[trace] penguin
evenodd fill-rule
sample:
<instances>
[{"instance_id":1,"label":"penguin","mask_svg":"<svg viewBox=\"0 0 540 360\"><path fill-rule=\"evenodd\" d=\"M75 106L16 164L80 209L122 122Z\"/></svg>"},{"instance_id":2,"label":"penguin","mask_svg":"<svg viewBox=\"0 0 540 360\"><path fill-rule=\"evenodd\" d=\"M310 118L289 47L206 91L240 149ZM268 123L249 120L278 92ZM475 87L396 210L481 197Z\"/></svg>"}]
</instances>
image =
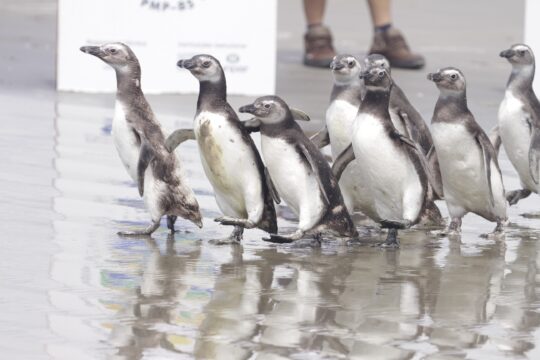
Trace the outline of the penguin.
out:
<instances>
[{"instance_id":1,"label":"penguin","mask_svg":"<svg viewBox=\"0 0 540 360\"><path fill-rule=\"evenodd\" d=\"M492 235L499 235L503 233L503 225L507 218L506 211L505 191L495 149L486 134L477 123L467 106L465 77L461 71L455 68L448 67L429 74L427 78L435 83L440 92L435 108L432 120L432 136L439 160L446 202L451 218L451 222L444 234L460 234L462 218L466 213L472 212L490 221L498 223Z\"/></svg>"},{"instance_id":2,"label":"penguin","mask_svg":"<svg viewBox=\"0 0 540 360\"><path fill-rule=\"evenodd\" d=\"M351 142L352 137L351 133L353 122L356 117L364 93L363 83L359 77L362 70L360 63L353 55L336 55L331 62L330 67L334 80L329 106L326 112L326 119L325 126L316 134L309 139L320 149L330 143L333 161ZM356 190L357 192L357 174L360 170L357 161L353 161L347 168L342 175L339 184L346 206L350 214L358 211Z\"/></svg>"},{"instance_id":3,"label":"penguin","mask_svg":"<svg viewBox=\"0 0 540 360\"><path fill-rule=\"evenodd\" d=\"M216 58L210 55L201 54L188 59L179 60L176 66L188 70L199 81L200 85L196 114L194 118L193 129L181 129L174 132L167 140L167 149L171 151L184 141L193 139L197 141L203 169L213 188L217 204L224 215L214 220L224 225L231 225L235 228L228 239L213 241L217 244L237 244L242 240L244 229L258 228L270 233L277 233L277 222L274 204L268 183L272 181L266 176L265 167L247 128L243 126L235 112L227 101L226 80L221 64Z\"/></svg>"},{"instance_id":4,"label":"penguin","mask_svg":"<svg viewBox=\"0 0 540 360\"><path fill-rule=\"evenodd\" d=\"M385 247L400 247L397 237L398 229L406 229L419 222L427 198L429 182L433 181L427 164L427 160L419 146L407 137L397 131L392 122L389 111L389 105L392 82L390 75L386 69L381 67L373 67L361 74L366 88L366 93L353 124L352 133L352 143L336 158L332 170L338 180L349 163L355 159L361 168L357 177L360 211L389 230L386 241L381 245Z\"/></svg>"},{"instance_id":5,"label":"penguin","mask_svg":"<svg viewBox=\"0 0 540 360\"><path fill-rule=\"evenodd\" d=\"M174 233L174 222L177 216L182 217L195 223L198 227L202 227L202 219L198 203L192 190L188 185L181 169L180 159L174 154L170 154L165 147L165 138L160 125L145 97L141 89L141 69L137 58L131 49L123 43L110 43L100 46L85 46L79 49L83 52L97 57L113 68L116 72L117 84L115 111L112 126L112 137L121 160L129 175L137 182L139 194L143 197L146 207L150 213L152 222L145 230L119 232L120 235L150 235L159 227L161 216L168 215L168 228Z\"/></svg>"},{"instance_id":6,"label":"penguin","mask_svg":"<svg viewBox=\"0 0 540 360\"><path fill-rule=\"evenodd\" d=\"M280 98L276 96L265 96L257 99L251 104L243 106L238 110L242 113L250 113L260 120L261 144L262 153L272 182L273 196L278 203L283 199L297 215L299 219L298 229L294 233L287 235L278 235L274 232L267 241L279 243L286 243L296 241L311 233L315 235L316 240L320 245L320 233L327 232L353 240L357 237L357 232L346 208L338 185L325 158L303 132L295 121L288 105Z\"/></svg>"},{"instance_id":7,"label":"penguin","mask_svg":"<svg viewBox=\"0 0 540 360\"><path fill-rule=\"evenodd\" d=\"M534 92L532 85L535 72L535 60L534 55L530 47L524 44L517 44L501 52L500 56L507 59L512 66L512 71L506 87L504 98L499 107L496 140L496 144L502 143L508 157L518 173L520 178L522 189L507 192L506 197L509 204L514 205L520 200L527 197L533 192L540 193L540 103Z\"/></svg>"},{"instance_id":8,"label":"penguin","mask_svg":"<svg viewBox=\"0 0 540 360\"><path fill-rule=\"evenodd\" d=\"M402 134L419 144L427 159L434 177L435 183L430 195L430 200L442 200L444 196L440 169L436 152L428 125L424 120L421 115L410 102L401 88L400 88L392 78L393 84L390 95L390 102L389 109L391 118L395 128ZM372 67L384 67L391 76L391 69L389 61L383 55L377 54L370 54L364 60L366 70ZM429 204L432 214L431 218L443 220L438 208L434 204Z\"/></svg>"}]
</instances>

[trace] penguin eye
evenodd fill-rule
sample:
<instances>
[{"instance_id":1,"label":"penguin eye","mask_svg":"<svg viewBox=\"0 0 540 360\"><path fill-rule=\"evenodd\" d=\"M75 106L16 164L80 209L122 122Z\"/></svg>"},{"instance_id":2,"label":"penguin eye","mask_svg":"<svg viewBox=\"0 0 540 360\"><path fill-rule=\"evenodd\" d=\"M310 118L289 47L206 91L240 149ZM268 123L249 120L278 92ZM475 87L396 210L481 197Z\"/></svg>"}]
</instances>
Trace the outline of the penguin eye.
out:
<instances>
[{"instance_id":1,"label":"penguin eye","mask_svg":"<svg viewBox=\"0 0 540 360\"><path fill-rule=\"evenodd\" d=\"M348 62L348 66L351 68L354 67L355 63L352 59L351 61Z\"/></svg>"},{"instance_id":2,"label":"penguin eye","mask_svg":"<svg viewBox=\"0 0 540 360\"><path fill-rule=\"evenodd\" d=\"M204 61L202 64L203 67L208 68L210 65L211 64L210 61Z\"/></svg>"},{"instance_id":3,"label":"penguin eye","mask_svg":"<svg viewBox=\"0 0 540 360\"><path fill-rule=\"evenodd\" d=\"M267 109L269 109L271 105L269 103L265 103L267 104L264 104L264 107Z\"/></svg>"},{"instance_id":4,"label":"penguin eye","mask_svg":"<svg viewBox=\"0 0 540 360\"><path fill-rule=\"evenodd\" d=\"M380 71L378 74L379 77L383 77L384 75L384 71Z\"/></svg>"},{"instance_id":5,"label":"penguin eye","mask_svg":"<svg viewBox=\"0 0 540 360\"><path fill-rule=\"evenodd\" d=\"M457 75L455 74L453 74L450 76L452 80L453 80L457 79Z\"/></svg>"},{"instance_id":6,"label":"penguin eye","mask_svg":"<svg viewBox=\"0 0 540 360\"><path fill-rule=\"evenodd\" d=\"M525 50L519 50L518 53L520 56L524 56L525 54Z\"/></svg>"},{"instance_id":7,"label":"penguin eye","mask_svg":"<svg viewBox=\"0 0 540 360\"><path fill-rule=\"evenodd\" d=\"M109 49L109 52L112 54L116 54L117 53L117 49L113 48Z\"/></svg>"}]
</instances>

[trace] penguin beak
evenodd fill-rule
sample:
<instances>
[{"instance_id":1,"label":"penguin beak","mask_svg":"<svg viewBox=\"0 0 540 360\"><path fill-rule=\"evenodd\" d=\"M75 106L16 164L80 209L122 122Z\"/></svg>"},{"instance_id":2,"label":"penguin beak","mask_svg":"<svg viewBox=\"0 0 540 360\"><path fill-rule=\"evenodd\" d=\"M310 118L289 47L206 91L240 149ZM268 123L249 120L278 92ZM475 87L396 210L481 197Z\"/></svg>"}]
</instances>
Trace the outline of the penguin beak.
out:
<instances>
[{"instance_id":1,"label":"penguin beak","mask_svg":"<svg viewBox=\"0 0 540 360\"><path fill-rule=\"evenodd\" d=\"M366 79L368 77L369 73L369 71L365 70L367 71L362 71L359 76L360 79Z\"/></svg>"},{"instance_id":2,"label":"penguin beak","mask_svg":"<svg viewBox=\"0 0 540 360\"><path fill-rule=\"evenodd\" d=\"M330 69L336 71L338 71L344 68L345 67L344 65L340 63L332 62L330 65Z\"/></svg>"},{"instance_id":3,"label":"penguin beak","mask_svg":"<svg viewBox=\"0 0 540 360\"><path fill-rule=\"evenodd\" d=\"M501 52L500 52L499 56L505 58L509 59L515 55L515 51L511 49L508 49Z\"/></svg>"},{"instance_id":4,"label":"penguin beak","mask_svg":"<svg viewBox=\"0 0 540 360\"><path fill-rule=\"evenodd\" d=\"M100 47L98 46L84 46L80 48L80 51L84 52L84 53L92 55L97 57L101 57L102 53L103 54Z\"/></svg>"},{"instance_id":5,"label":"penguin beak","mask_svg":"<svg viewBox=\"0 0 540 360\"><path fill-rule=\"evenodd\" d=\"M427 79L434 82L438 82L442 80L442 76L438 73L430 73L427 75Z\"/></svg>"},{"instance_id":6,"label":"penguin beak","mask_svg":"<svg viewBox=\"0 0 540 360\"><path fill-rule=\"evenodd\" d=\"M185 69L190 70L196 67L196 65L194 61L190 59L182 59L177 62L177 66L180 68L184 68Z\"/></svg>"},{"instance_id":7,"label":"penguin beak","mask_svg":"<svg viewBox=\"0 0 540 360\"><path fill-rule=\"evenodd\" d=\"M252 104L248 104L250 105L245 105L239 108L239 112L242 113L249 113L255 115L256 109L254 105Z\"/></svg>"}]
</instances>

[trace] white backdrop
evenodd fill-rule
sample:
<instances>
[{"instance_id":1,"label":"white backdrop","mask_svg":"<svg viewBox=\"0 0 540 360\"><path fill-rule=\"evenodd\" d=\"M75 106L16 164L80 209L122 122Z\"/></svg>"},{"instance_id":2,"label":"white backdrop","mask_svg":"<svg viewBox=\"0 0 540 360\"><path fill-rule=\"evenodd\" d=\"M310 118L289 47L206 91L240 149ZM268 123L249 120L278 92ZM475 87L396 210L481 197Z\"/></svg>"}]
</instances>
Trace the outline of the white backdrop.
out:
<instances>
[{"instance_id":1,"label":"white backdrop","mask_svg":"<svg viewBox=\"0 0 540 360\"><path fill-rule=\"evenodd\" d=\"M534 89L537 96L540 95L540 79L539 81L540 73L540 23L539 19L540 9L540 1L536 0L526 0L525 9L525 43L531 47L534 53L537 66L534 84Z\"/></svg>"},{"instance_id":2,"label":"white backdrop","mask_svg":"<svg viewBox=\"0 0 540 360\"><path fill-rule=\"evenodd\" d=\"M177 69L176 61L201 53L212 54L220 60L226 72L229 93L252 95L274 94L275 88L277 0L59 0L57 82L57 89L66 91L111 92L116 89L114 71L98 59L80 52L79 47L86 45L100 45L107 42L121 41L131 46L142 65L142 88L147 93L192 93L198 91L198 83L188 71Z\"/></svg>"}]
</instances>

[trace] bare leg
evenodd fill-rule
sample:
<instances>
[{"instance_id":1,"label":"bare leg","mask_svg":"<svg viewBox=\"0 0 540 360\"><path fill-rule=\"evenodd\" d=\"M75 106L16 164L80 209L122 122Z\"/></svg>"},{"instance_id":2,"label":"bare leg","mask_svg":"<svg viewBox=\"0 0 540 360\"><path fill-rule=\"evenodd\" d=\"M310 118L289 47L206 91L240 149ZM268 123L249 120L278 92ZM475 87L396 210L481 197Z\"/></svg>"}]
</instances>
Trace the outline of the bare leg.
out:
<instances>
[{"instance_id":1,"label":"bare leg","mask_svg":"<svg viewBox=\"0 0 540 360\"><path fill-rule=\"evenodd\" d=\"M304 0L303 2L306 19L308 26L321 25L323 20L325 10L326 0Z\"/></svg>"},{"instance_id":2,"label":"bare leg","mask_svg":"<svg viewBox=\"0 0 540 360\"><path fill-rule=\"evenodd\" d=\"M531 191L526 189L522 189L520 190L516 190L507 192L506 197L506 199L510 205L514 205L518 203L521 199L523 199L527 197L531 194Z\"/></svg>"},{"instance_id":3,"label":"bare leg","mask_svg":"<svg viewBox=\"0 0 540 360\"><path fill-rule=\"evenodd\" d=\"M372 22L374 27L378 27L393 23L392 22L390 4L390 0L368 0L369 7L371 15Z\"/></svg>"},{"instance_id":4,"label":"bare leg","mask_svg":"<svg viewBox=\"0 0 540 360\"><path fill-rule=\"evenodd\" d=\"M135 231L124 231L118 232L118 235L123 236L148 236L152 234L160 225L160 220L157 220L143 230Z\"/></svg>"},{"instance_id":5,"label":"bare leg","mask_svg":"<svg viewBox=\"0 0 540 360\"><path fill-rule=\"evenodd\" d=\"M398 230L397 228L389 228L386 240L384 243L380 244L381 247L388 248L399 248L400 244L397 238Z\"/></svg>"}]
</instances>

